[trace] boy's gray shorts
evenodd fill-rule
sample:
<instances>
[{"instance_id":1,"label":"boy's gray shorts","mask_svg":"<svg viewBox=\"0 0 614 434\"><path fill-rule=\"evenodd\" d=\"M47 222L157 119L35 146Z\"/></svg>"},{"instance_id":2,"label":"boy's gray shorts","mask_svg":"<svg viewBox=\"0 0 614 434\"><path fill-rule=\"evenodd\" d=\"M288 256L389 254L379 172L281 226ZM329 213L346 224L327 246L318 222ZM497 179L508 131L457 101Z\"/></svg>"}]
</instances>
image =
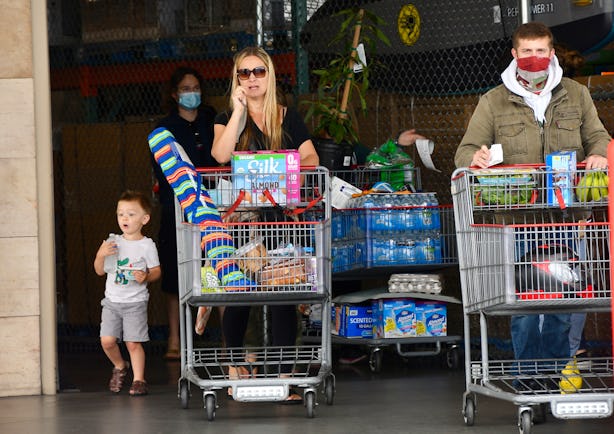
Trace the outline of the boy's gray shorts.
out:
<instances>
[{"instance_id":1,"label":"boy's gray shorts","mask_svg":"<svg viewBox=\"0 0 614 434\"><path fill-rule=\"evenodd\" d=\"M114 336L121 340L129 342L149 342L147 316L147 301L131 303L114 303L105 298L101 302L102 308L100 332L100 336Z\"/></svg>"}]
</instances>

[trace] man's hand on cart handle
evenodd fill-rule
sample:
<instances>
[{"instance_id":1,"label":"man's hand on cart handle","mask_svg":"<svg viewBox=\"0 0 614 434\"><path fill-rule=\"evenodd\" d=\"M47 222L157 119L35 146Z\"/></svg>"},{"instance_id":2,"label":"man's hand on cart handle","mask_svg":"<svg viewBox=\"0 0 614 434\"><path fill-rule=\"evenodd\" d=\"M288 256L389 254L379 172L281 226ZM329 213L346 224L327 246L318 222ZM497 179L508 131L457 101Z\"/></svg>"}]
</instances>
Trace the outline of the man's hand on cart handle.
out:
<instances>
[{"instance_id":1,"label":"man's hand on cart handle","mask_svg":"<svg viewBox=\"0 0 614 434\"><path fill-rule=\"evenodd\" d=\"M607 158L599 155L590 155L583 161L586 165L586 170L597 169L607 169L608 165L608 163Z\"/></svg>"},{"instance_id":2,"label":"man's hand on cart handle","mask_svg":"<svg viewBox=\"0 0 614 434\"><path fill-rule=\"evenodd\" d=\"M472 159L471 166L477 166L481 168L487 168L490 160L490 150L486 145L482 145L480 149L475 152ZM586 170L599 169L605 170L608 166L607 162L607 158L599 155L589 155L583 162L586 166Z\"/></svg>"}]
</instances>

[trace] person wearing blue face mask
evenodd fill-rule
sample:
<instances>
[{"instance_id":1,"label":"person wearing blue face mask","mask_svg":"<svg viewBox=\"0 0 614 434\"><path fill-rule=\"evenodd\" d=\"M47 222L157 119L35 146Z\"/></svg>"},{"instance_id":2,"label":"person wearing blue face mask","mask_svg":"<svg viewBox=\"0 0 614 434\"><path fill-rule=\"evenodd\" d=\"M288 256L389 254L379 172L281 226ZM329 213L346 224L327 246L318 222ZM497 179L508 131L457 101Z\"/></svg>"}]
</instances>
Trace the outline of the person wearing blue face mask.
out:
<instances>
[{"instance_id":1,"label":"person wearing blue face mask","mask_svg":"<svg viewBox=\"0 0 614 434\"><path fill-rule=\"evenodd\" d=\"M173 72L167 85L165 103L166 107L169 111L168 115L159 121L156 127L163 127L170 131L196 167L220 166L211 156L213 137L213 124L216 113L212 107L202 104L203 79L199 72L192 68L183 66ZM166 294L169 328L167 351L163 358L169 360L180 360L178 283L177 264L177 249L174 210L174 194L159 166L152 157L152 164L158 188L161 216L158 244L162 274L162 290Z\"/></svg>"},{"instance_id":2,"label":"person wearing blue face mask","mask_svg":"<svg viewBox=\"0 0 614 434\"><path fill-rule=\"evenodd\" d=\"M178 94L179 99L178 100L178 105L182 108L189 111L194 111L200 106L201 102L201 95L200 91L189 91L187 92L183 92Z\"/></svg>"}]
</instances>

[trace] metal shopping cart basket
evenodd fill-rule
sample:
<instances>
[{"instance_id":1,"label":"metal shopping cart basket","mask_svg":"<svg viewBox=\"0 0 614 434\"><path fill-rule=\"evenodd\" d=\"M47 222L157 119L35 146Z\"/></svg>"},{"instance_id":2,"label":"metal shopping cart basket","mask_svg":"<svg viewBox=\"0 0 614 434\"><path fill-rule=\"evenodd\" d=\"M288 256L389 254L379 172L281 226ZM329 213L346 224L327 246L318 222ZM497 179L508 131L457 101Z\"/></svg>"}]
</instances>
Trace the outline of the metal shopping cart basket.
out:
<instances>
[{"instance_id":1,"label":"metal shopping cart basket","mask_svg":"<svg viewBox=\"0 0 614 434\"><path fill-rule=\"evenodd\" d=\"M540 360L491 360L489 356L487 316L494 315L609 311L611 303L609 280L610 266L609 223L607 217L607 194L604 187L592 196L587 191L586 177L593 178L590 188L606 183L595 179L601 176L582 169L572 173L549 170L542 166L512 166L494 169L458 169L452 176L451 185L455 217L464 317L466 388L463 398L463 414L466 425L474 425L477 394L508 400L518 406L518 425L521 433L529 433L534 422L545 416L548 404L554 417L566 419L609 417L612 413L614 394L612 357L594 358L580 369L572 358ZM480 354L476 361L471 359L470 315L479 315Z\"/></svg>"},{"instance_id":2,"label":"metal shopping cart basket","mask_svg":"<svg viewBox=\"0 0 614 434\"><path fill-rule=\"evenodd\" d=\"M364 195L341 201L332 212L331 224L333 296L336 282L344 280L355 280L358 271L363 278L390 279L388 288L374 288L336 296L332 301L337 312L352 306L373 303L390 304L392 300L405 298L449 305L461 303L459 299L441 294L441 286L432 286L424 283L433 278L439 283L439 276L415 273L440 272L457 265L457 259L453 210L452 205L440 205L434 193L417 193L413 190L421 190L420 168L368 168L359 166L348 170L339 170L331 172L333 191L336 185L334 176L363 191ZM449 368L458 368L459 356L458 345L461 340L460 335L449 335L447 330L443 333L422 333L418 336L408 334L384 333L381 327L379 334L369 331L361 336L349 336L338 330L342 325L337 322L332 340L333 345L364 345L369 351L369 366L372 372L381 372L385 347L394 346L398 355L404 358L428 356L441 356ZM384 182L395 186L404 191L395 193L373 192L373 186ZM342 184L331 195L347 196L346 191L356 191ZM409 281L421 282L410 286Z\"/></svg>"},{"instance_id":3,"label":"metal shopping cart basket","mask_svg":"<svg viewBox=\"0 0 614 434\"><path fill-rule=\"evenodd\" d=\"M292 198L271 181L271 175L262 173L236 174L222 170L199 170L201 184L207 187L223 218L222 229L232 236L236 249L232 258L250 281L246 286L239 288L221 285L201 248L201 226L187 223L180 206L176 204L180 315L181 375L178 384L178 395L184 408L188 407L191 383L202 389L208 421L213 420L218 403L216 392L231 387L234 400L243 402L282 401L288 397L290 388L302 388L308 417L314 417L318 386L323 386L327 404L332 404L334 393L334 377L331 370L330 332L323 332L319 341L304 345L275 347L265 344L247 348L196 348L193 333L193 308L202 306L320 304L323 312L330 312L330 205L321 199L329 189L329 177L326 168L302 168L300 175L300 191ZM302 212L306 209L319 209L319 220L307 220ZM231 378L228 371L231 367L250 374ZM323 314L322 331L330 330L330 317Z\"/></svg>"}]
</instances>

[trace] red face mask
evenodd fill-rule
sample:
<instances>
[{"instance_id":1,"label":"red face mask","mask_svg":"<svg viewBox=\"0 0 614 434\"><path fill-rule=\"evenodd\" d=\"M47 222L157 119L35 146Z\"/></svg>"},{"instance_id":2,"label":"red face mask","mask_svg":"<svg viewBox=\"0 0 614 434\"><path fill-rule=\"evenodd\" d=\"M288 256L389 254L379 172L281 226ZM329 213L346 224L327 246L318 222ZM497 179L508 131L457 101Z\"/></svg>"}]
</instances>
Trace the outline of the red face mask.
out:
<instances>
[{"instance_id":1,"label":"red face mask","mask_svg":"<svg viewBox=\"0 0 614 434\"><path fill-rule=\"evenodd\" d=\"M517 65L519 69L529 72L539 72L547 70L549 66L550 62L550 57L545 57L529 56L531 57L519 58L517 60Z\"/></svg>"}]
</instances>

